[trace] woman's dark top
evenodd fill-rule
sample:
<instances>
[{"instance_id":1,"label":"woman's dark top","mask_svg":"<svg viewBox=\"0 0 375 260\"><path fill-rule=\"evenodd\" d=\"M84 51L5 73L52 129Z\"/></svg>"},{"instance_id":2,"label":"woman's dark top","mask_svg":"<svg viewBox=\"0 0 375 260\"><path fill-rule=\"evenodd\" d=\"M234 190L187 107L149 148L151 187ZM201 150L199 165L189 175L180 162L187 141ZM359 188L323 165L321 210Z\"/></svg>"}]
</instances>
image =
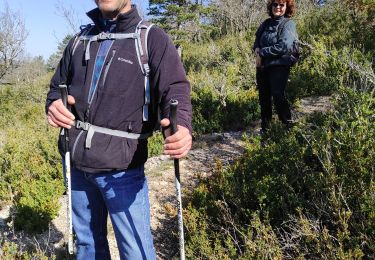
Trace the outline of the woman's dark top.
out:
<instances>
[{"instance_id":1,"label":"woman's dark top","mask_svg":"<svg viewBox=\"0 0 375 260\"><path fill-rule=\"evenodd\" d=\"M253 50L259 47L260 51L259 54L262 59L262 66L266 67L273 66L290 66L290 60L288 56L293 50L293 42L298 38L296 29L296 25L294 21L290 19L285 23L283 28L280 32L278 38L278 27L286 17L282 16L283 17L271 18L264 21L259 27L256 32L256 38L253 46Z\"/></svg>"}]
</instances>

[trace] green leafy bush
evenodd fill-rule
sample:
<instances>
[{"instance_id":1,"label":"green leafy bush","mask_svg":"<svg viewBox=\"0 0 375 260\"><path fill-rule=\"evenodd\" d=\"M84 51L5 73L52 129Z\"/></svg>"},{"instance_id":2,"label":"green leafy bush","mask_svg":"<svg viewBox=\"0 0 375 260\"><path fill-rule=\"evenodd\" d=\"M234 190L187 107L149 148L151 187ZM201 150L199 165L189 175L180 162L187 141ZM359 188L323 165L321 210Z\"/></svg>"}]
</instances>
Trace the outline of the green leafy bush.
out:
<instances>
[{"instance_id":1,"label":"green leafy bush","mask_svg":"<svg viewBox=\"0 0 375 260\"><path fill-rule=\"evenodd\" d=\"M208 87L207 88L199 89L192 93L193 117L193 128L194 132L199 134L242 129L249 127L251 122L255 120L259 115L258 98L255 89L245 90L241 91L235 95L229 95L222 101L220 101L218 96Z\"/></svg>"},{"instance_id":2,"label":"green leafy bush","mask_svg":"<svg viewBox=\"0 0 375 260\"><path fill-rule=\"evenodd\" d=\"M315 95L330 95L339 88L347 77L349 70L346 57L342 57L345 51L328 50L323 41L318 42L313 42L309 51L304 53L305 57L298 63L297 67L293 68L288 85L287 93L292 99Z\"/></svg>"},{"instance_id":3,"label":"green leafy bush","mask_svg":"<svg viewBox=\"0 0 375 260\"><path fill-rule=\"evenodd\" d=\"M15 200L15 207L16 209L14 221L14 225L16 229L24 230L29 233L39 233L48 229L49 223L58 215L59 205L58 199L61 192L55 189L60 186L59 180L49 180L46 178L41 180L25 180L20 183L20 190Z\"/></svg>"},{"instance_id":4,"label":"green leafy bush","mask_svg":"<svg viewBox=\"0 0 375 260\"><path fill-rule=\"evenodd\" d=\"M375 124L373 116L375 112L375 100L372 92L364 93L348 88L342 88L337 99L336 109L327 115L317 114L287 132L281 125L274 125L267 138L261 142L259 138L251 138L244 156L228 169L223 169L219 164L214 175L210 180L203 182L194 192L188 214L187 227L190 234L187 245L190 257L207 258L202 253L221 255L231 259L248 257L261 259L268 258L313 258L336 259L359 258L363 256L375 257L375 218L375 192L374 173L375 149L373 142L375 135ZM264 234L256 244L252 235L254 231L254 214L258 217L261 224L256 234ZM247 254L246 252L271 252L267 255ZM263 247L272 243L274 252Z\"/></svg>"},{"instance_id":5,"label":"green leafy bush","mask_svg":"<svg viewBox=\"0 0 375 260\"><path fill-rule=\"evenodd\" d=\"M345 0L341 1L333 1L324 8L315 8L308 11L306 16L299 17L297 22L299 33L303 41L309 42L309 38L311 37L316 40L323 38L325 43L329 46L339 49L346 47L353 47L362 50L365 54L369 53L373 53L375 49L373 44L375 35L373 22L375 17L375 2L371 0L359 0L355 1L351 0Z\"/></svg>"},{"instance_id":6,"label":"green leafy bush","mask_svg":"<svg viewBox=\"0 0 375 260\"><path fill-rule=\"evenodd\" d=\"M164 138L161 132L157 132L153 134L153 136L148 139L148 157L157 156L161 154L162 154L164 141Z\"/></svg>"},{"instance_id":7,"label":"green leafy bush","mask_svg":"<svg viewBox=\"0 0 375 260\"><path fill-rule=\"evenodd\" d=\"M249 126L250 122L257 118L259 113L257 95L255 88L255 70L250 43L254 38L247 35L239 35L237 36L227 36L217 41L198 44L191 44L184 46L183 62L188 74L192 87L193 121L193 129L196 134L243 129Z\"/></svg>"},{"instance_id":8,"label":"green leafy bush","mask_svg":"<svg viewBox=\"0 0 375 260\"><path fill-rule=\"evenodd\" d=\"M59 209L57 200L63 192L64 188L62 176L61 158L57 151L56 142L58 131L47 126L44 113L44 100L50 75L37 80L33 83L24 84L1 88L0 97L0 113L8 115L0 119L1 132L0 141L0 178L1 182L0 189L0 204L14 203L14 224L17 229L23 229L29 232L40 232L48 228L49 221L55 217Z\"/></svg>"},{"instance_id":9,"label":"green leafy bush","mask_svg":"<svg viewBox=\"0 0 375 260\"><path fill-rule=\"evenodd\" d=\"M9 260L13 259L26 260L35 259L46 260L51 259L53 260L57 258L54 256L48 256L39 248L35 248L37 249L27 251L19 247L16 243L6 240L0 242L0 258Z\"/></svg>"}]
</instances>

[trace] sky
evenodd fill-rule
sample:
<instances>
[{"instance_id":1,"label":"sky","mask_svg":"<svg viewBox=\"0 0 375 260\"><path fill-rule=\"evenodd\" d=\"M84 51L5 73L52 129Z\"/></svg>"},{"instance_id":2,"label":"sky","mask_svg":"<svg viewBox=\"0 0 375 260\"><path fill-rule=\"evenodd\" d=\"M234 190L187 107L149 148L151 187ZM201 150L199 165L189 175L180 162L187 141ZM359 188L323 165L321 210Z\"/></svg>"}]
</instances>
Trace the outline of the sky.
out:
<instances>
[{"instance_id":1,"label":"sky","mask_svg":"<svg viewBox=\"0 0 375 260\"><path fill-rule=\"evenodd\" d=\"M96 7L96 6L93 0L0 0L0 11L3 11L7 3L9 7L13 12L18 12L24 20L26 29L28 32L28 36L26 40L25 50L26 54L33 57L36 56L42 56L46 61L57 49L57 45L67 34L72 33L67 21L62 16L56 7L59 2L64 4L67 10L73 10L80 24L86 24L91 21L86 16L86 12ZM133 3L136 3L146 10L148 6L148 0L134 0Z\"/></svg>"}]
</instances>

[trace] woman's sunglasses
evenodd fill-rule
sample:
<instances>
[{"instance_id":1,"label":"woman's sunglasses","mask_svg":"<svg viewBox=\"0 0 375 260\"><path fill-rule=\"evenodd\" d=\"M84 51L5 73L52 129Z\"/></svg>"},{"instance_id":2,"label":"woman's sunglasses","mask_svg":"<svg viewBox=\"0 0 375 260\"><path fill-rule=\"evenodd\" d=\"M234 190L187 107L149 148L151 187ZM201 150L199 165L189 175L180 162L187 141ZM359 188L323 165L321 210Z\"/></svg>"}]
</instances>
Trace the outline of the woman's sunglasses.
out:
<instances>
[{"instance_id":1,"label":"woman's sunglasses","mask_svg":"<svg viewBox=\"0 0 375 260\"><path fill-rule=\"evenodd\" d=\"M272 3L272 7L275 8L277 8L279 5L282 9L285 5L284 3L278 4L280 3Z\"/></svg>"}]
</instances>

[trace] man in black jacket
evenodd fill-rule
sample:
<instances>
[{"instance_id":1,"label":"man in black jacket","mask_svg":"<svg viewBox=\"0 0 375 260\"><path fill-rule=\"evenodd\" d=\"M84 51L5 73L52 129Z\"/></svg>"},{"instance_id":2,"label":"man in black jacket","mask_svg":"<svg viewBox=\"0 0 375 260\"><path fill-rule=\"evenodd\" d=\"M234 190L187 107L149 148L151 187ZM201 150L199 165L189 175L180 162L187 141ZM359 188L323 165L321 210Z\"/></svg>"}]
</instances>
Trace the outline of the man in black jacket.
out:
<instances>
[{"instance_id":1,"label":"man in black jacket","mask_svg":"<svg viewBox=\"0 0 375 260\"><path fill-rule=\"evenodd\" d=\"M150 229L150 217L147 182L144 175L144 164L147 159L147 138L154 128L160 110L162 119L160 123L163 128L165 136L164 153L174 158L182 158L189 152L192 142L190 88L184 70L174 46L167 35L159 28L152 25L146 38L148 63L143 67L150 70L146 77L140 65L134 33L139 26L141 20L131 0L95 0L98 7L87 14L95 24L83 30L80 35L71 40L66 48L62 59L51 81L50 90L47 96L46 109L48 123L54 127L69 128L72 169L72 193L73 225L77 240L77 259L109 259L106 223L108 212L113 225L121 259L156 259ZM177 120L178 130L174 135L169 134L169 102L172 98L178 100ZM58 86L65 82L69 87L68 103L71 107L71 112L63 106ZM62 138L59 139L59 149L62 155L65 151Z\"/></svg>"}]
</instances>

